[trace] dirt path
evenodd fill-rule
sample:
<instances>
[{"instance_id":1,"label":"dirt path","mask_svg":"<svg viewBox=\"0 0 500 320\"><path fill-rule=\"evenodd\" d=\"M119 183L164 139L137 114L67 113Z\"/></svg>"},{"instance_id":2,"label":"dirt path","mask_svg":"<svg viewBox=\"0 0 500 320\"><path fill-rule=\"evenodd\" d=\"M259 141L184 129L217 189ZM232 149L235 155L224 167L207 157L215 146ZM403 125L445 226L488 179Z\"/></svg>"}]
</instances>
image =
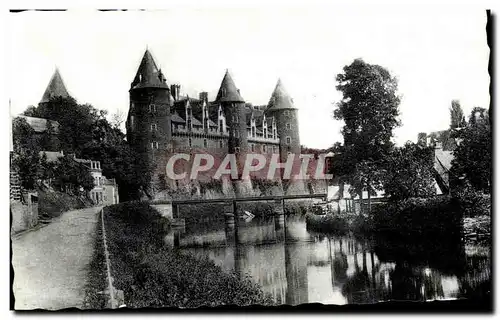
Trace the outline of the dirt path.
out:
<instances>
[{"instance_id":1,"label":"dirt path","mask_svg":"<svg viewBox=\"0 0 500 320\"><path fill-rule=\"evenodd\" d=\"M15 310L21 310L34 309L38 308L55 310L65 308L82 306L87 275L87 268L92 254L98 213L101 208L89 208L66 212L46 226L12 238L12 262L14 270L14 278L13 289L15 297Z\"/></svg>"}]
</instances>

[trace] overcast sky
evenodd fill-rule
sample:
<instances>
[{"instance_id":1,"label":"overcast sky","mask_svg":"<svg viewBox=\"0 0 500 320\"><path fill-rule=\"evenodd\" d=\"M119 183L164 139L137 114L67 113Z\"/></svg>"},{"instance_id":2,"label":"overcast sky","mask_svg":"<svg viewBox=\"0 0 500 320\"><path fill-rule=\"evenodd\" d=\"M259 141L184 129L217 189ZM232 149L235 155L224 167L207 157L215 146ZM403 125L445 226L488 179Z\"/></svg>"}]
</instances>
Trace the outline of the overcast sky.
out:
<instances>
[{"instance_id":1,"label":"overcast sky","mask_svg":"<svg viewBox=\"0 0 500 320\"><path fill-rule=\"evenodd\" d=\"M80 103L89 103L100 109L106 109L111 113L121 110L126 114L129 106L128 89L147 46L166 76L168 83L180 83L182 93L197 96L200 91L209 91L209 98L214 99L226 68L230 71L245 100L254 104L267 104L277 79L281 78L299 110L301 143L310 147L325 148L342 139L340 132L342 123L332 120L333 105L342 98L335 88L335 76L356 58L362 58L367 62L384 66L399 79L399 91L403 98L400 106L402 125L395 133L395 140L399 145L408 140L415 141L418 132L445 129L449 126L449 109L452 99L459 99L466 114L475 106L489 107L488 47L486 40L486 12L468 7L454 9L451 5L445 10L407 6L401 7L365 6L361 7L325 7L220 9L180 9L164 11L104 12L85 11L65 12L26 12L9 15L9 40L7 82L12 114L19 114L29 105L37 105L57 65L70 93Z\"/></svg>"}]
</instances>

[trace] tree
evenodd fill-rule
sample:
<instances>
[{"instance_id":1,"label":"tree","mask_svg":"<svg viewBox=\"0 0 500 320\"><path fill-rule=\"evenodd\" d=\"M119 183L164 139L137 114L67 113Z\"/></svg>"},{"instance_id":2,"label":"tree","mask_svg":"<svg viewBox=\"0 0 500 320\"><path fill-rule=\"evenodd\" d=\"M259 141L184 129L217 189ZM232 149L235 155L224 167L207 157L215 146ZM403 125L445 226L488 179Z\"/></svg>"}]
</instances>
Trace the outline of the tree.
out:
<instances>
[{"instance_id":1,"label":"tree","mask_svg":"<svg viewBox=\"0 0 500 320\"><path fill-rule=\"evenodd\" d=\"M397 148L392 152L387 161L387 168L383 185L386 194L394 201L404 200L413 197L428 197L435 194L433 166L433 152L432 147L423 147L408 141L403 147Z\"/></svg>"},{"instance_id":2,"label":"tree","mask_svg":"<svg viewBox=\"0 0 500 320\"><path fill-rule=\"evenodd\" d=\"M40 159L39 157L40 145L34 131L24 118L15 118L13 121L12 131L13 137L13 152L12 165L18 173L20 178L22 188L30 190L35 189L39 171L39 163Z\"/></svg>"},{"instance_id":3,"label":"tree","mask_svg":"<svg viewBox=\"0 0 500 320\"><path fill-rule=\"evenodd\" d=\"M116 110L116 111L112 116L111 123L114 128L116 128L120 129L121 127L121 126L125 120L125 114L120 110Z\"/></svg>"},{"instance_id":4,"label":"tree","mask_svg":"<svg viewBox=\"0 0 500 320\"><path fill-rule=\"evenodd\" d=\"M451 120L450 123L450 128L453 129L464 127L466 124L465 118L462 109L458 100L452 100L452 104L450 110L450 116Z\"/></svg>"},{"instance_id":5,"label":"tree","mask_svg":"<svg viewBox=\"0 0 500 320\"><path fill-rule=\"evenodd\" d=\"M382 170L385 159L391 151L393 147L391 140L393 134L392 130L401 124L398 119L400 98L397 94L397 79L391 76L389 72L383 67L366 63L360 59L356 59L350 65L343 67L343 73L337 75L338 84L336 88L343 93L343 97L334 111L334 118L345 122L342 132L344 139L344 150L342 163L346 164L342 170L353 189L352 192L359 194L362 199L362 191L368 191L369 201L373 193L381 184L381 175L375 171Z\"/></svg>"},{"instance_id":6,"label":"tree","mask_svg":"<svg viewBox=\"0 0 500 320\"><path fill-rule=\"evenodd\" d=\"M458 132L457 136L459 141L458 145L454 152L454 159L452 162L450 177L454 186L459 188L465 185L466 180L470 183L474 189L482 192L491 193L492 151L492 142L491 129L488 112L485 108L475 107L472 111L467 126Z\"/></svg>"}]
</instances>

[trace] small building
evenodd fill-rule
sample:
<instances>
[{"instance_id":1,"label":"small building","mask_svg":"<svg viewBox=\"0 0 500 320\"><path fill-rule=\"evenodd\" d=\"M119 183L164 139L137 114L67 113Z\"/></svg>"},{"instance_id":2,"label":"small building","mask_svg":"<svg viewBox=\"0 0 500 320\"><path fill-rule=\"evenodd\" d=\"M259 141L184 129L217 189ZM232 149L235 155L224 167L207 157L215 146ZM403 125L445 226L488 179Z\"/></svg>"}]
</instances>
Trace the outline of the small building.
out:
<instances>
[{"instance_id":1,"label":"small building","mask_svg":"<svg viewBox=\"0 0 500 320\"><path fill-rule=\"evenodd\" d=\"M94 188L88 192L88 196L93 202L94 204L107 205L117 204L119 202L118 191L118 186L115 179L108 179L102 175L102 169L99 161L96 161L88 159L81 159L72 154L74 161L84 164L89 170L94 180ZM63 151L58 152L42 151L39 155L45 154L47 161L52 162L58 161L59 158L64 157Z\"/></svg>"}]
</instances>

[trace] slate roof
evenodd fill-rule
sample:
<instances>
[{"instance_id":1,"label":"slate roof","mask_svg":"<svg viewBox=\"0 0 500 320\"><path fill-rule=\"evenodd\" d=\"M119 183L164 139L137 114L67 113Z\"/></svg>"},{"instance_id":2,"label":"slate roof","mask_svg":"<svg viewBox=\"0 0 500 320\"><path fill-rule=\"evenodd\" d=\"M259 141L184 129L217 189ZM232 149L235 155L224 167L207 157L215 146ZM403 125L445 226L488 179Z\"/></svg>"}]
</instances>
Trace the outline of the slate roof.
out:
<instances>
[{"instance_id":1,"label":"slate roof","mask_svg":"<svg viewBox=\"0 0 500 320\"><path fill-rule=\"evenodd\" d=\"M222 81L215 101L218 102L244 102L244 100L241 96L228 70L226 70L226 72ZM225 90L225 94L223 94L223 90Z\"/></svg>"},{"instance_id":2,"label":"slate roof","mask_svg":"<svg viewBox=\"0 0 500 320\"><path fill-rule=\"evenodd\" d=\"M182 117L181 118L177 112L174 112L171 116L171 121L174 122L181 123L185 123L185 121Z\"/></svg>"},{"instance_id":3,"label":"slate roof","mask_svg":"<svg viewBox=\"0 0 500 320\"><path fill-rule=\"evenodd\" d=\"M63 152L44 151L43 151L40 151L39 154L41 158L43 154L45 154L48 162L54 162L58 161L58 159L64 156Z\"/></svg>"},{"instance_id":4,"label":"slate roof","mask_svg":"<svg viewBox=\"0 0 500 320\"><path fill-rule=\"evenodd\" d=\"M55 72L54 72L40 102L44 103L48 102L51 98L56 97L58 97L69 98L70 96L68 92L60 74L59 70L56 68Z\"/></svg>"},{"instance_id":5,"label":"slate roof","mask_svg":"<svg viewBox=\"0 0 500 320\"><path fill-rule=\"evenodd\" d=\"M289 109L296 109L293 103L293 101L284 87L283 82L279 79L273 92L270 99L266 112L271 111Z\"/></svg>"},{"instance_id":6,"label":"slate roof","mask_svg":"<svg viewBox=\"0 0 500 320\"><path fill-rule=\"evenodd\" d=\"M47 128L47 121L50 121L50 125L51 124L55 134L59 132L59 123L56 121L50 120L43 118L24 116L20 115L19 118L24 118L26 121L34 131L38 133L45 132Z\"/></svg>"},{"instance_id":7,"label":"slate roof","mask_svg":"<svg viewBox=\"0 0 500 320\"><path fill-rule=\"evenodd\" d=\"M152 55L149 50L146 50L140 64L133 82L132 81L131 89L144 88L164 88L169 89L165 77L161 71L157 66Z\"/></svg>"}]
</instances>

